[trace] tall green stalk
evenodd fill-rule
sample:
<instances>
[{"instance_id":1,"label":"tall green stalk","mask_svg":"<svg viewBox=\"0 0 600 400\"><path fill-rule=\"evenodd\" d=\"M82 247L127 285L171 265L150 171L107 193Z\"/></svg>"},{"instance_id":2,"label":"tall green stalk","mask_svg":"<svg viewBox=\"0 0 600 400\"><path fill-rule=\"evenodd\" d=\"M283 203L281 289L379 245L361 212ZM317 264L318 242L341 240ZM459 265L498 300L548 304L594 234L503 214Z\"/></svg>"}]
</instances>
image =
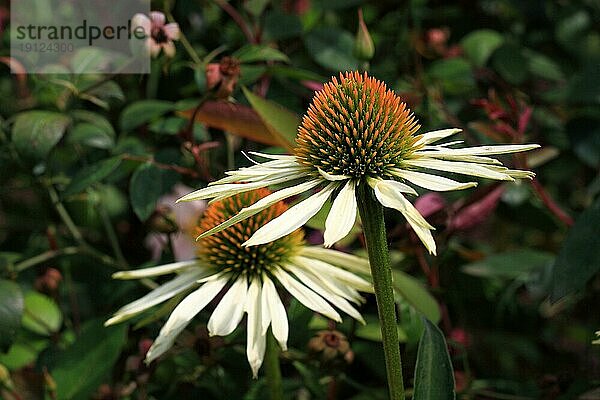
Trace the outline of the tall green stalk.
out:
<instances>
[{"instance_id":1,"label":"tall green stalk","mask_svg":"<svg viewBox=\"0 0 600 400\"><path fill-rule=\"evenodd\" d=\"M405 396L403 383L401 359L397 327L396 311L393 291L391 266L387 242L383 211L383 207L374 197L373 190L363 181L358 188L358 207L363 227L373 280L378 311L381 328L387 375L390 400L404 400Z\"/></svg>"},{"instance_id":2,"label":"tall green stalk","mask_svg":"<svg viewBox=\"0 0 600 400\"><path fill-rule=\"evenodd\" d=\"M265 364L267 383L271 400L283 400L283 396L282 377L280 367L280 359L279 361L280 350L279 345L272 333L271 328L268 329L266 341L267 340L266 346Z\"/></svg>"}]
</instances>

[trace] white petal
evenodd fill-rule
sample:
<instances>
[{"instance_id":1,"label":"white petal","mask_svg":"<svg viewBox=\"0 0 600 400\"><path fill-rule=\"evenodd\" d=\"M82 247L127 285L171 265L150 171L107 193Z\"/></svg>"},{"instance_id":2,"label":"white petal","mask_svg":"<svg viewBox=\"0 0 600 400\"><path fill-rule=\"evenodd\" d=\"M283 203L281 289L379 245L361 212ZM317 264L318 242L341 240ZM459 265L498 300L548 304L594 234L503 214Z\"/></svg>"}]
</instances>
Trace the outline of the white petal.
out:
<instances>
[{"instance_id":1,"label":"white petal","mask_svg":"<svg viewBox=\"0 0 600 400\"><path fill-rule=\"evenodd\" d=\"M345 299L341 296L333 292L326 286L316 280L311 276L300 269L290 264L285 267L291 272L294 273L299 280L315 292L320 294L325 299L335 306L349 315L363 323L364 323L364 320L358 311Z\"/></svg>"},{"instance_id":2,"label":"white petal","mask_svg":"<svg viewBox=\"0 0 600 400\"><path fill-rule=\"evenodd\" d=\"M268 276L263 275L263 295L269 298L268 306L271 317L271 322L272 332L276 340L278 341L282 351L287 351L287 341L289 333L289 327L286 310L278 294L274 284Z\"/></svg>"},{"instance_id":3,"label":"white petal","mask_svg":"<svg viewBox=\"0 0 600 400\"><path fill-rule=\"evenodd\" d=\"M385 180L377 178L371 178L367 178L367 184L374 189L378 183L383 182L392 187L399 192L411 194L417 196L418 194L413 188L403 183L392 180Z\"/></svg>"},{"instance_id":4,"label":"white petal","mask_svg":"<svg viewBox=\"0 0 600 400\"><path fill-rule=\"evenodd\" d=\"M132 302L124 306L115 312L114 316L105 322L106 326L115 324L124 321L154 306L172 298L194 286L199 278L203 276L206 272L201 270L193 270L184 273L158 287L139 299Z\"/></svg>"},{"instance_id":5,"label":"white petal","mask_svg":"<svg viewBox=\"0 0 600 400\"><path fill-rule=\"evenodd\" d=\"M355 192L356 183L349 180L339 193L333 203L325 223L324 240L324 247L330 247L335 243L348 235L354 225L356 219L357 209L357 202Z\"/></svg>"},{"instance_id":6,"label":"white petal","mask_svg":"<svg viewBox=\"0 0 600 400\"><path fill-rule=\"evenodd\" d=\"M311 189L321 183L320 179L304 182L296 186L294 186L277 191L261 199L252 205L241 210L235 216L203 233L197 238L200 239L219 232L243 220L252 216L284 199L302 193Z\"/></svg>"},{"instance_id":7,"label":"white petal","mask_svg":"<svg viewBox=\"0 0 600 400\"><path fill-rule=\"evenodd\" d=\"M285 160L292 161L296 162L296 157L292 155L287 155L271 154L252 151L251 150L250 154L269 159L278 160Z\"/></svg>"},{"instance_id":8,"label":"white petal","mask_svg":"<svg viewBox=\"0 0 600 400\"><path fill-rule=\"evenodd\" d=\"M245 274L236 279L232 286L223 297L209 319L207 326L210 336L218 335L219 336L226 336L233 332L240 322L243 316L247 292L247 284Z\"/></svg>"},{"instance_id":9,"label":"white petal","mask_svg":"<svg viewBox=\"0 0 600 400\"><path fill-rule=\"evenodd\" d=\"M393 175L406 180L416 185L430 190L439 191L445 191L460 190L476 186L477 182L470 182L464 183L455 181L451 179L435 175L413 171L394 168L390 171Z\"/></svg>"},{"instance_id":10,"label":"white petal","mask_svg":"<svg viewBox=\"0 0 600 400\"><path fill-rule=\"evenodd\" d=\"M418 140L415 145L424 145L432 143L453 135L463 130L456 128L451 128L449 129L445 129L428 132L417 136Z\"/></svg>"},{"instance_id":11,"label":"white petal","mask_svg":"<svg viewBox=\"0 0 600 400\"><path fill-rule=\"evenodd\" d=\"M158 276L176 272L186 269L190 267L199 266L198 261L196 260L189 260L185 261L167 264L155 267L134 270L120 271L111 275L115 279L138 279L142 278Z\"/></svg>"},{"instance_id":12,"label":"white petal","mask_svg":"<svg viewBox=\"0 0 600 400\"><path fill-rule=\"evenodd\" d=\"M327 181L338 181L350 179L352 177L345 175L336 175L330 174L323 170L319 168L317 168L318 171L320 175L324 177Z\"/></svg>"},{"instance_id":13,"label":"white petal","mask_svg":"<svg viewBox=\"0 0 600 400\"><path fill-rule=\"evenodd\" d=\"M345 253L335 250L314 246L304 246L301 254L309 258L317 259L333 265L340 266L348 270L365 274L370 274L370 266L368 260L354 255Z\"/></svg>"},{"instance_id":14,"label":"white petal","mask_svg":"<svg viewBox=\"0 0 600 400\"><path fill-rule=\"evenodd\" d=\"M528 144L524 145L490 145L471 147L453 149L449 148L441 148L438 146L440 153L445 153L456 156L458 155L471 156L480 156L515 153L532 150L540 147L540 145L534 144Z\"/></svg>"},{"instance_id":15,"label":"white petal","mask_svg":"<svg viewBox=\"0 0 600 400\"><path fill-rule=\"evenodd\" d=\"M373 292L372 284L366 280L353 273L319 260L300 256L292 257L292 262L296 265L303 267L317 275L322 275L326 274L337 279L354 288L367 292Z\"/></svg>"},{"instance_id":16,"label":"white petal","mask_svg":"<svg viewBox=\"0 0 600 400\"><path fill-rule=\"evenodd\" d=\"M434 229L421 215L411 203L398 191L391 185L387 183L389 181L380 181L375 188L375 194L378 200L383 206L393 208L401 212L430 253L436 254L436 245L430 230Z\"/></svg>"},{"instance_id":17,"label":"white petal","mask_svg":"<svg viewBox=\"0 0 600 400\"><path fill-rule=\"evenodd\" d=\"M330 183L324 189L292 207L276 218L270 221L255 232L250 239L242 245L249 246L264 244L278 239L294 231L303 225L321 209L331 194L339 184L335 183Z\"/></svg>"},{"instance_id":18,"label":"white petal","mask_svg":"<svg viewBox=\"0 0 600 400\"><path fill-rule=\"evenodd\" d=\"M182 300L182 301L173 311L146 355L146 363L149 363L167 351L173 344L176 338L196 314L198 313L218 294L228 281L227 276L220 279L208 282Z\"/></svg>"},{"instance_id":19,"label":"white petal","mask_svg":"<svg viewBox=\"0 0 600 400\"><path fill-rule=\"evenodd\" d=\"M288 274L282 269L278 269L274 271L274 275L281 283L285 289L301 303L308 308L325 316L337 322L341 322L341 318L337 312L321 297L316 293L299 282Z\"/></svg>"},{"instance_id":20,"label":"white petal","mask_svg":"<svg viewBox=\"0 0 600 400\"><path fill-rule=\"evenodd\" d=\"M307 274L314 278L313 279L322 283L331 292L357 304L362 303L364 299L353 285L347 283L338 278L327 273L323 273L319 270L315 269L309 264L295 264L294 274L298 269ZM292 264L298 260L296 257L290 264Z\"/></svg>"},{"instance_id":21,"label":"white petal","mask_svg":"<svg viewBox=\"0 0 600 400\"><path fill-rule=\"evenodd\" d=\"M253 377L257 378L259 368L262 364L266 347L266 336L262 334L261 323L261 288L258 279L254 278L251 282L247 297L246 310L248 315L247 322L247 342L246 351L248 360L253 373Z\"/></svg>"},{"instance_id":22,"label":"white petal","mask_svg":"<svg viewBox=\"0 0 600 400\"><path fill-rule=\"evenodd\" d=\"M447 161L443 160L428 158L420 158L416 159L407 159L402 162L410 166L438 170L467 175L491 179L512 181L514 179L507 174L494 170L491 165L482 165L464 162Z\"/></svg>"},{"instance_id":23,"label":"white petal","mask_svg":"<svg viewBox=\"0 0 600 400\"><path fill-rule=\"evenodd\" d=\"M260 320L261 328L261 334L266 335L268 329L271 322L271 316L269 306L269 302L272 300L268 297L269 293L264 290L264 282L261 288L261 297L260 301L261 315L261 322Z\"/></svg>"}]
</instances>

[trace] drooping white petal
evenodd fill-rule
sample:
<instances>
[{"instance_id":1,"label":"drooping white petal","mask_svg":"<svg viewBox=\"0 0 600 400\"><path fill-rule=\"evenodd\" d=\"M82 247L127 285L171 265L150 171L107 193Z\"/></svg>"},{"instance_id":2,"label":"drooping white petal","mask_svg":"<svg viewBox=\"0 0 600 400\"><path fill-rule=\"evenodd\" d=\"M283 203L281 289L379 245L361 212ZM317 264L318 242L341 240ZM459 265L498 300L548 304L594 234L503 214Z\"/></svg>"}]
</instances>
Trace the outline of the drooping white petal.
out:
<instances>
[{"instance_id":1,"label":"drooping white petal","mask_svg":"<svg viewBox=\"0 0 600 400\"><path fill-rule=\"evenodd\" d=\"M182 301L173 311L146 355L146 363L149 363L167 351L173 344L176 338L187 325L195 315L201 311L222 289L228 281L228 277L224 276L217 280L209 281L183 299Z\"/></svg>"},{"instance_id":2,"label":"drooping white petal","mask_svg":"<svg viewBox=\"0 0 600 400\"><path fill-rule=\"evenodd\" d=\"M272 333L283 351L287 351L287 341L289 333L289 326L285 308L278 294L275 286L271 279L267 276L263 274L263 297L268 298L268 306L271 318Z\"/></svg>"},{"instance_id":3,"label":"drooping white petal","mask_svg":"<svg viewBox=\"0 0 600 400\"><path fill-rule=\"evenodd\" d=\"M126 320L158 304L170 299L196 285L197 280L207 273L205 270L195 270L187 271L151 291L144 296L122 307L115 312L114 316L105 322L106 326L115 324Z\"/></svg>"},{"instance_id":4,"label":"drooping white petal","mask_svg":"<svg viewBox=\"0 0 600 400\"><path fill-rule=\"evenodd\" d=\"M342 267L350 271L366 274L370 274L370 266L368 260L354 255L345 253L335 250L314 246L306 246L301 249L301 254L309 258L313 258L330 264Z\"/></svg>"},{"instance_id":5,"label":"drooping white petal","mask_svg":"<svg viewBox=\"0 0 600 400\"><path fill-rule=\"evenodd\" d=\"M288 264L292 264L295 268L292 272L300 271L311 276L315 280L320 282L329 289L328 290L346 299L355 303L362 303L364 299L355 287L348 283L341 280L336 277L318 270L315 270L310 264L301 264L295 265L294 262L299 260L296 258Z\"/></svg>"},{"instance_id":6,"label":"drooping white petal","mask_svg":"<svg viewBox=\"0 0 600 400\"><path fill-rule=\"evenodd\" d=\"M212 314L208 322L207 326L210 336L218 335L225 336L233 332L241 320L243 316L247 292L247 284L245 275L241 275L236 280L231 287L223 297Z\"/></svg>"},{"instance_id":7,"label":"drooping white petal","mask_svg":"<svg viewBox=\"0 0 600 400\"><path fill-rule=\"evenodd\" d=\"M383 206L393 208L401 212L408 222L430 253L436 254L436 245L430 230L434 229L421 215L415 207L398 191L391 185L387 183L389 181L380 181L375 188L375 194L377 199Z\"/></svg>"},{"instance_id":8,"label":"drooping white petal","mask_svg":"<svg viewBox=\"0 0 600 400\"><path fill-rule=\"evenodd\" d=\"M320 175L328 181L338 181L350 179L352 177L345 175L336 175L330 174L320 168L317 168L318 171Z\"/></svg>"},{"instance_id":9,"label":"drooping white petal","mask_svg":"<svg viewBox=\"0 0 600 400\"><path fill-rule=\"evenodd\" d=\"M260 320L261 328L261 334L266 335L268 328L271 323L271 315L269 307L269 301L271 301L268 296L264 289L264 283L261 287L261 297L260 301L261 315L261 322Z\"/></svg>"},{"instance_id":10,"label":"drooping white petal","mask_svg":"<svg viewBox=\"0 0 600 400\"><path fill-rule=\"evenodd\" d=\"M313 188L323 181L316 179L299 184L299 185L279 190L261 199L252 205L241 210L236 215L222 223L201 234L197 239L203 238L219 232L243 220L252 216L284 199L307 191Z\"/></svg>"},{"instance_id":11,"label":"drooping white petal","mask_svg":"<svg viewBox=\"0 0 600 400\"><path fill-rule=\"evenodd\" d=\"M111 278L118 279L137 279L158 276L172 273L196 266L200 267L197 260L188 260L179 262L167 264L155 267L146 268L134 270L120 271L113 274Z\"/></svg>"},{"instance_id":12,"label":"drooping white petal","mask_svg":"<svg viewBox=\"0 0 600 400\"><path fill-rule=\"evenodd\" d=\"M477 182L458 182L451 179L435 175L429 174L408 170L394 168L390 170L393 175L406 180L416 185L430 190L439 191L448 191L465 189L477 186Z\"/></svg>"},{"instance_id":13,"label":"drooping white petal","mask_svg":"<svg viewBox=\"0 0 600 400\"><path fill-rule=\"evenodd\" d=\"M295 205L276 218L270 221L255 232L252 237L243 244L245 246L251 246L263 244L276 240L294 231L303 225L319 211L332 193L339 184L337 183L330 183L324 189Z\"/></svg>"},{"instance_id":14,"label":"drooping white petal","mask_svg":"<svg viewBox=\"0 0 600 400\"><path fill-rule=\"evenodd\" d=\"M455 128L451 128L449 129L445 129L428 132L417 136L418 139L415 145L424 145L432 143L453 135L461 131L461 129Z\"/></svg>"},{"instance_id":15,"label":"drooping white petal","mask_svg":"<svg viewBox=\"0 0 600 400\"><path fill-rule=\"evenodd\" d=\"M510 181L515 180L510 175L494 170L491 165L482 165L464 162L454 161L450 161L428 158L418 158L416 159L409 159L402 161L407 165L415 167L425 168L449 172L497 180L506 180Z\"/></svg>"},{"instance_id":16,"label":"drooping white petal","mask_svg":"<svg viewBox=\"0 0 600 400\"><path fill-rule=\"evenodd\" d=\"M260 282L256 278L251 281L247 296L246 311L248 315L247 322L247 342L246 351L248 360L253 373L253 377L257 379L258 371L263 362L266 345L266 336L262 334L261 319L261 289Z\"/></svg>"},{"instance_id":17,"label":"drooping white petal","mask_svg":"<svg viewBox=\"0 0 600 400\"><path fill-rule=\"evenodd\" d=\"M355 192L356 182L352 181L348 181L343 187L337 196L333 203L325 223L324 240L324 247L330 247L335 243L348 235L354 225L356 219L357 209L357 202Z\"/></svg>"},{"instance_id":18,"label":"drooping white petal","mask_svg":"<svg viewBox=\"0 0 600 400\"><path fill-rule=\"evenodd\" d=\"M350 272L322 261L302 256L294 256L291 261L295 265L297 265L309 270L318 275L322 275L327 274L349 285L350 286L365 292L372 292L373 290L372 284L366 280Z\"/></svg>"},{"instance_id":19,"label":"drooping white petal","mask_svg":"<svg viewBox=\"0 0 600 400\"><path fill-rule=\"evenodd\" d=\"M338 294L333 292L330 288L325 285L313 276L305 272L301 269L291 264L289 264L285 267L291 272L305 285L315 292L320 294L323 298L335 306L360 322L364 323L364 320L358 311L344 298Z\"/></svg>"},{"instance_id":20,"label":"drooping white petal","mask_svg":"<svg viewBox=\"0 0 600 400\"><path fill-rule=\"evenodd\" d=\"M282 269L278 269L274 271L274 275L288 292L304 305L308 308L338 322L341 322L341 317L323 298L288 274Z\"/></svg>"},{"instance_id":21,"label":"drooping white petal","mask_svg":"<svg viewBox=\"0 0 600 400\"><path fill-rule=\"evenodd\" d=\"M296 178L294 175L284 174L275 178L260 180L256 182L236 184L234 183L218 185L211 185L202 189L197 190L184 196L177 200L177 202L198 200L216 198L220 198L222 199L237 194L285 182L287 182Z\"/></svg>"},{"instance_id":22,"label":"drooping white petal","mask_svg":"<svg viewBox=\"0 0 600 400\"><path fill-rule=\"evenodd\" d=\"M368 185L374 189L376 185L380 182L385 181L387 185L389 185L399 192L411 194L416 196L419 194L413 188L403 183L397 181L391 180L385 180L378 178L373 178L369 177L367 180Z\"/></svg>"}]
</instances>

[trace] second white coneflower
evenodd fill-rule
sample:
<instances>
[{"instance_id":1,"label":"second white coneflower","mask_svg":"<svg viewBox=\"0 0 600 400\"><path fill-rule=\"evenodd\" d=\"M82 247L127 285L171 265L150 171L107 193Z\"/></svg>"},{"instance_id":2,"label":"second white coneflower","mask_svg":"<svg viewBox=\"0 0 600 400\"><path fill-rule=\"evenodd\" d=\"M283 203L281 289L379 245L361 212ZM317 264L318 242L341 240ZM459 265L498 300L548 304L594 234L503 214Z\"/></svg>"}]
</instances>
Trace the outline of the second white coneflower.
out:
<instances>
[{"instance_id":1,"label":"second white coneflower","mask_svg":"<svg viewBox=\"0 0 600 400\"><path fill-rule=\"evenodd\" d=\"M207 306L221 291L226 291L210 317L207 327L210 335L226 336L233 332L247 313L247 357L255 378L264 359L268 328L284 351L287 347L288 323L286 312L277 287L284 289L306 307L336 321L342 321L335 307L362 322L362 317L353 305L363 301L359 291L373 292L371 284L351 271L369 274L369 262L358 257L336 251L305 245L302 231L298 230L267 244L248 248L242 245L261 226L285 212L288 206L280 202L242 222L198 242L197 259L145 269L119 272L113 276L119 279L137 279L172 274L177 276L158 287L143 297L119 309L106 324L110 325L129 319L150 308L181 294L187 294L173 311L147 354L147 362L154 360L172 347L176 338L195 316ZM195 236L225 221L246 207L271 195L267 188L256 191L247 192L212 204L207 208L196 229Z\"/></svg>"}]
</instances>

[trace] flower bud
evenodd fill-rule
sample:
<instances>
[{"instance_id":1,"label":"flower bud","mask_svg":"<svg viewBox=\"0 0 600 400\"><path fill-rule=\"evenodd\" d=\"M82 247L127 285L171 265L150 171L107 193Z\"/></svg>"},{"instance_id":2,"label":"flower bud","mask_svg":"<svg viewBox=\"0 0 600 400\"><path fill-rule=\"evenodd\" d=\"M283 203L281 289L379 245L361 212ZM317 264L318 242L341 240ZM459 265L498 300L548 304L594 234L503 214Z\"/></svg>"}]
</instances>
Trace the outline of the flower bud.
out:
<instances>
[{"instance_id":1,"label":"flower bud","mask_svg":"<svg viewBox=\"0 0 600 400\"><path fill-rule=\"evenodd\" d=\"M355 38L354 49L354 56L360 60L364 61L368 61L372 59L374 55L375 51L375 47L366 25L364 21L363 16L362 9L359 9L358 14L359 21L358 30Z\"/></svg>"},{"instance_id":2,"label":"flower bud","mask_svg":"<svg viewBox=\"0 0 600 400\"><path fill-rule=\"evenodd\" d=\"M352 363L354 357L354 353L351 349L348 340L344 334L335 330L323 330L318 332L309 342L308 345L309 351L321 361L324 367L329 368L335 368L343 365Z\"/></svg>"}]
</instances>

